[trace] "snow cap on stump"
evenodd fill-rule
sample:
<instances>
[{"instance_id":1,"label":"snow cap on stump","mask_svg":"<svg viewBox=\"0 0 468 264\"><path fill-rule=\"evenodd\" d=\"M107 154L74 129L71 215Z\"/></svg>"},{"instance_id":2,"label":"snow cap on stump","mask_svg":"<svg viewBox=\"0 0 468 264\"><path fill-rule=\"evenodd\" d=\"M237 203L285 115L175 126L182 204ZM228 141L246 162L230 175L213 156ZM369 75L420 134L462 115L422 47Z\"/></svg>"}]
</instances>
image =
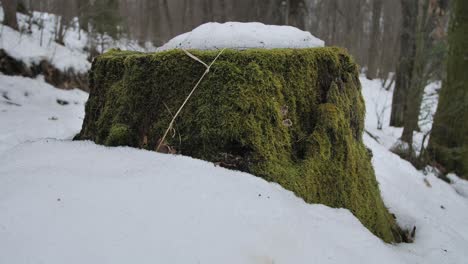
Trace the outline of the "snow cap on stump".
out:
<instances>
[{"instance_id":1,"label":"snow cap on stump","mask_svg":"<svg viewBox=\"0 0 468 264\"><path fill-rule=\"evenodd\" d=\"M172 39L157 50L161 51L180 48L185 49L192 49L207 50L227 48L236 49L261 48L304 48L323 47L325 42L315 37L310 33L291 26L285 26L267 25L256 22L247 23L235 22L218 23L212 22L203 24L191 31L180 35Z\"/></svg>"}]
</instances>

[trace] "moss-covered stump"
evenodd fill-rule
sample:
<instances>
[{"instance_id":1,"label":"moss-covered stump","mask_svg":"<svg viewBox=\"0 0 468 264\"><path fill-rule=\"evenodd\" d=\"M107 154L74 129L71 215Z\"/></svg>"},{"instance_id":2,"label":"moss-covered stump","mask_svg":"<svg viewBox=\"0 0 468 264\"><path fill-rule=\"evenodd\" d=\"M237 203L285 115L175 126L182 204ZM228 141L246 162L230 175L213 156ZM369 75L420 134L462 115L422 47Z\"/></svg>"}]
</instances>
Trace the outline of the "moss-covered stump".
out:
<instances>
[{"instance_id":1,"label":"moss-covered stump","mask_svg":"<svg viewBox=\"0 0 468 264\"><path fill-rule=\"evenodd\" d=\"M310 203L320 203L333 207L349 208L371 232L388 242L400 240L398 229L393 218L382 201L368 152L362 141L365 109L356 65L343 50L336 48L314 48L307 49L248 50L244 51L226 50L215 63L177 119L175 127L166 143L182 154L214 162L230 168L239 169L278 183ZM124 145L154 150L175 113L204 71L205 67L179 50L149 54L114 50L99 57L94 61L90 77L90 95L83 127L77 139L91 139L97 143L111 146ZM217 51L191 51L205 62L210 62L217 55Z\"/></svg>"}]
</instances>

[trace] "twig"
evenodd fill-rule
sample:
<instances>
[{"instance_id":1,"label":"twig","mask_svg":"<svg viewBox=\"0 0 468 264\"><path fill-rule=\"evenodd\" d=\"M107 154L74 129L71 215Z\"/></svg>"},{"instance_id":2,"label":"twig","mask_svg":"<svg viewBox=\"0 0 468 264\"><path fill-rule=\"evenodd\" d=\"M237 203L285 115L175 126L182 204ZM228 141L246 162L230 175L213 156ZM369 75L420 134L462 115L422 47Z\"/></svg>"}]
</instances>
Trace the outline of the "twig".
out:
<instances>
[{"instance_id":1,"label":"twig","mask_svg":"<svg viewBox=\"0 0 468 264\"><path fill-rule=\"evenodd\" d=\"M421 160L423 157L424 159L423 155L425 151L425 149L426 149L424 145L425 145L426 140L430 134L431 133L431 129L430 131L426 132L423 137L420 148L419 155L418 159Z\"/></svg>"},{"instance_id":2,"label":"twig","mask_svg":"<svg viewBox=\"0 0 468 264\"><path fill-rule=\"evenodd\" d=\"M188 56L204 65L207 69L208 68L210 67L200 59L192 54L186 50L184 49L182 49Z\"/></svg>"},{"instance_id":3,"label":"twig","mask_svg":"<svg viewBox=\"0 0 468 264\"><path fill-rule=\"evenodd\" d=\"M6 101L1 101L4 103L8 105L12 105L16 106L21 107L21 104L15 103L16 102Z\"/></svg>"},{"instance_id":4,"label":"twig","mask_svg":"<svg viewBox=\"0 0 468 264\"><path fill-rule=\"evenodd\" d=\"M208 65L192 54L185 50L183 50L188 56L199 62L204 65L206 69L185 100L176 113L172 119L162 138L159 143L157 148L156 149L157 152L163 143L168 133L172 127L174 123L175 120L196 89L201 82L205 76L210 70L211 67L218 58L224 51L226 49L222 49L218 54L212 62Z\"/></svg>"},{"instance_id":5,"label":"twig","mask_svg":"<svg viewBox=\"0 0 468 264\"><path fill-rule=\"evenodd\" d=\"M369 131L368 130L364 130L365 133L367 134L378 143L380 143L379 138L379 137L373 134Z\"/></svg>"},{"instance_id":6,"label":"twig","mask_svg":"<svg viewBox=\"0 0 468 264\"><path fill-rule=\"evenodd\" d=\"M164 105L166 109L169 113L172 119L174 116L172 112L166 104L164 101L163 104ZM172 129L173 133L174 133L172 137L174 137L176 133L176 129L173 127ZM174 126L176 127L177 125L174 121Z\"/></svg>"},{"instance_id":7,"label":"twig","mask_svg":"<svg viewBox=\"0 0 468 264\"><path fill-rule=\"evenodd\" d=\"M179 133L177 133L177 124L174 122L175 129L174 127L173 129L173 133L174 133L172 137L174 138L176 134L178 134L179 138L179 148L181 145L181 134ZM164 105L170 114L172 118L173 117L175 116L172 113L172 112L166 104L166 103L163 102Z\"/></svg>"}]
</instances>

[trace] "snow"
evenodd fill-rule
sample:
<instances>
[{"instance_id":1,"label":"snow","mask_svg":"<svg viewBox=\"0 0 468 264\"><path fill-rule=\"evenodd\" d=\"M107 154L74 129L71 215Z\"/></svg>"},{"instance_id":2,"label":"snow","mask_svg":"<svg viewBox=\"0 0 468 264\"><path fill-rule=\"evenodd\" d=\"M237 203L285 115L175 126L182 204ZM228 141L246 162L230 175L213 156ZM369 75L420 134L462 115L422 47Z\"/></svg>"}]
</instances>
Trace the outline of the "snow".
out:
<instances>
[{"instance_id":1,"label":"snow","mask_svg":"<svg viewBox=\"0 0 468 264\"><path fill-rule=\"evenodd\" d=\"M4 26L3 29L2 36L0 44L0 48L5 50L9 55L16 59L24 62L30 67L33 63L37 64L42 60L48 60L57 68L61 70L65 70L72 68L79 72L86 72L90 67L90 63L86 60L86 56L84 53L73 51L53 42L49 44L45 44L41 47L39 44L40 40L34 35L27 35L29 34L22 35L18 32L8 27Z\"/></svg>"},{"instance_id":2,"label":"snow","mask_svg":"<svg viewBox=\"0 0 468 264\"><path fill-rule=\"evenodd\" d=\"M7 76L0 74L0 154L13 147L21 143L31 140L35 140L39 138L51 138L70 139L81 130L81 124L84 117L84 105L88 97L87 93L77 89L67 91L57 89L44 82L43 78L33 79L16 76ZM57 103L57 99L67 101L69 105L61 105Z\"/></svg>"},{"instance_id":3,"label":"snow","mask_svg":"<svg viewBox=\"0 0 468 264\"><path fill-rule=\"evenodd\" d=\"M86 40L84 37L81 41L70 32L65 37L64 41L69 47L64 46L52 41L54 34L53 30L56 17L43 13L34 12L34 19L42 18L44 21L44 28L41 42L41 31L38 25L34 24L31 28L31 34L23 33L18 32L7 26L1 26L0 45L0 49L4 49L9 55L18 60L22 61L28 65L37 64L42 60L49 60L57 69L66 70L71 68L80 73L87 72L90 68L91 64L87 60L87 54L82 49ZM19 27L26 28L29 17L18 13ZM0 8L0 16L3 17L3 12Z\"/></svg>"},{"instance_id":4,"label":"snow","mask_svg":"<svg viewBox=\"0 0 468 264\"><path fill-rule=\"evenodd\" d=\"M64 46L54 41L57 22L59 17L53 14L38 12L33 12L32 17L17 13L19 27L23 29L23 33L18 32L7 26L0 25L0 49L4 49L8 55L18 60L22 61L27 65L37 64L42 60L47 60L58 69L63 71L71 69L78 73L86 73L91 67L91 63L87 60L88 56L87 47L89 44L88 33L79 29L78 22L76 18L72 20L71 26L66 31L64 37ZM97 45L98 51L105 51L114 48L139 51L155 51L156 49L151 42L146 42L143 47L136 41L130 40L124 36L116 40L106 35L104 35ZM31 28L31 32L27 33L28 21L33 21ZM0 7L0 20L3 20L3 9ZM43 23L43 30L39 27Z\"/></svg>"},{"instance_id":5,"label":"snow","mask_svg":"<svg viewBox=\"0 0 468 264\"><path fill-rule=\"evenodd\" d=\"M378 142L367 135L364 136L365 143L373 152L373 163L382 196L386 205L397 217L398 224L407 229L417 226L416 243L397 246L408 253L403 255L408 263L465 263L468 256L468 230L466 224L468 205L468 182L452 174L447 175L452 183L448 184L434 175L434 169L429 168L423 171L416 170L411 164L387 150L399 143L402 129L389 126L393 87L388 91L382 88L381 80L368 80L363 75L360 79L362 86L362 91L366 104L366 130L378 138ZM414 148L418 151L421 147L423 135L431 130L433 118L437 107L438 96L437 91L441 86L440 82L429 83L425 89L419 123L421 131L414 133ZM378 118L382 120L383 126L381 130L377 129ZM428 138L423 145L427 146Z\"/></svg>"},{"instance_id":6,"label":"snow","mask_svg":"<svg viewBox=\"0 0 468 264\"><path fill-rule=\"evenodd\" d=\"M83 141L75 142L69 140L80 130L86 93L77 90L65 91L56 89L44 83L41 78L33 79L0 75L0 222L0 263L285 263L465 263L468 256L468 227L465 222L468 217L468 182L450 174L453 184L447 184L430 173L426 175L392 153L384 146L368 136L364 137L365 144L373 151L373 162L383 199L402 227L408 228L417 227L415 243L393 245L384 243L372 234L347 210L306 203L278 185L244 173L224 169L207 162L181 156L167 155L125 147L110 148ZM374 121L370 114L387 103L383 91L372 91L379 84L361 79L368 112L367 122ZM386 125L379 136L395 140ZM374 123L366 123L366 129L376 131ZM70 101L68 105L57 105L57 99ZM59 119L49 120L53 115Z\"/></svg>"},{"instance_id":7,"label":"snow","mask_svg":"<svg viewBox=\"0 0 468 264\"><path fill-rule=\"evenodd\" d=\"M291 26L283 26L267 25L256 22L247 23L235 22L218 23L212 22L203 24L191 31L175 37L158 49L159 51L179 48L186 49L196 49L207 50L227 48L239 49L256 48L299 48L320 47L324 46L324 42L307 32Z\"/></svg>"},{"instance_id":8,"label":"snow","mask_svg":"<svg viewBox=\"0 0 468 264\"><path fill-rule=\"evenodd\" d=\"M456 191L462 183L466 186L466 181L456 182L452 185L441 180L432 174L425 175L420 171L416 170L409 162L403 160L369 137L365 136L365 143L373 152L373 162L382 196L386 205L397 217L397 221L403 228L410 229L416 225L416 241L412 244L399 245L398 248L407 263L465 263L468 256L468 227L466 223L468 216L468 200ZM427 186L424 180L428 181L431 187Z\"/></svg>"},{"instance_id":9,"label":"snow","mask_svg":"<svg viewBox=\"0 0 468 264\"><path fill-rule=\"evenodd\" d=\"M447 175L447 176L454 185L453 186L457 193L466 198L468 198L468 181L461 179L456 175L452 173L451 173Z\"/></svg>"},{"instance_id":10,"label":"snow","mask_svg":"<svg viewBox=\"0 0 468 264\"><path fill-rule=\"evenodd\" d=\"M398 256L379 239L371 235L347 210L330 208L320 205L308 205L291 193L276 185L246 174L215 167L209 163L185 157L172 156L126 148L107 148L87 142L67 142L52 140L25 143L3 156L0 169L2 192L0 200L0 228L0 248L9 253L0 257L0 263L22 263L28 260L50 263L292 263L376 263L394 263ZM371 255L367 251L369 246L375 249ZM382 256L388 261L379 261Z\"/></svg>"},{"instance_id":11,"label":"snow","mask_svg":"<svg viewBox=\"0 0 468 264\"><path fill-rule=\"evenodd\" d=\"M394 85L391 86L389 90L384 89L381 80L369 80L362 75L360 79L362 86L362 92L366 102L366 130L373 135L378 137L379 142L389 149L396 145L401 143L399 139L402 133L402 128L393 127L389 126L390 120L392 100ZM425 87L423 99L420 111L419 121L420 131L415 131L413 135L413 148L418 154L423 142L424 135L431 131L433 118L437 108L438 96L437 92L441 87L441 81L431 83ZM429 136L425 138L424 147L427 147ZM378 129L379 120L382 124L382 129Z\"/></svg>"}]
</instances>

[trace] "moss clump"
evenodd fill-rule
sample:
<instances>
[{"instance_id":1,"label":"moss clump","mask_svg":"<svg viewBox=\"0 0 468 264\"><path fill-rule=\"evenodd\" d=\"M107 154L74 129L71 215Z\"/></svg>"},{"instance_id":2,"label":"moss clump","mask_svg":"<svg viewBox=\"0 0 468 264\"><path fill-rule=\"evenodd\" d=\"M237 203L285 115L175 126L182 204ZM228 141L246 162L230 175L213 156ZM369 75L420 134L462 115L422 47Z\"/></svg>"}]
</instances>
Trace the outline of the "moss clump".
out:
<instances>
[{"instance_id":1,"label":"moss clump","mask_svg":"<svg viewBox=\"0 0 468 264\"><path fill-rule=\"evenodd\" d=\"M104 144L110 146L117 146L126 145L130 144L132 138L132 134L130 128L126 125L117 123L112 125L109 131L109 133L105 140Z\"/></svg>"},{"instance_id":2,"label":"moss clump","mask_svg":"<svg viewBox=\"0 0 468 264\"><path fill-rule=\"evenodd\" d=\"M365 109L356 65L343 50L336 48L316 48L310 49L247 50L243 51L226 50L214 65L184 109L176 122L176 134L166 142L182 154L219 163L225 166L246 171L258 176L278 183L302 197L306 202L321 203L334 207L349 208L369 230L386 241L399 241L398 229L393 218L383 204L368 153L362 141ZM86 115L79 139L90 139L100 144L113 145L126 145L154 150L173 116L205 69L202 65L177 50L148 54L113 50L99 57L94 61L90 77L91 94L86 107ZM211 51L192 51L195 55L208 63L218 54Z\"/></svg>"}]
</instances>

